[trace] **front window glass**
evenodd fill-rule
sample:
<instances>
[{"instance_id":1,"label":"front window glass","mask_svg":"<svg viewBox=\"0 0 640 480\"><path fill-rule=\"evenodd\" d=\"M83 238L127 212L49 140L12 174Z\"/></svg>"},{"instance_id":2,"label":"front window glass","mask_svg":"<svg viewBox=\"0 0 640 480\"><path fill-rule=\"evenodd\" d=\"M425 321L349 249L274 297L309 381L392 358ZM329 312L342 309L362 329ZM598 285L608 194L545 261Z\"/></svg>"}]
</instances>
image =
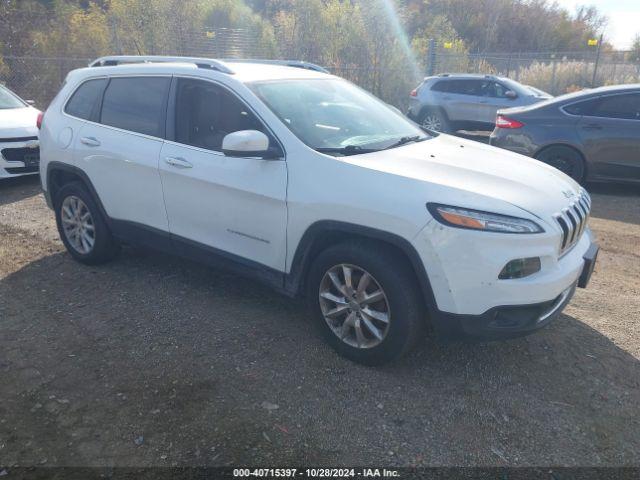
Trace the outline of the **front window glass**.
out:
<instances>
[{"instance_id":1,"label":"front window glass","mask_svg":"<svg viewBox=\"0 0 640 480\"><path fill-rule=\"evenodd\" d=\"M4 109L25 108L26 105L15 95L11 92L4 88L0 84L0 109Z\"/></svg>"},{"instance_id":2,"label":"front window glass","mask_svg":"<svg viewBox=\"0 0 640 480\"><path fill-rule=\"evenodd\" d=\"M430 138L425 132L381 101L363 90L348 82L336 79L321 80L292 80L261 82L250 85L253 90L298 138L314 149L328 153L345 154L355 154L384 149Z\"/></svg>"},{"instance_id":3,"label":"front window glass","mask_svg":"<svg viewBox=\"0 0 640 480\"><path fill-rule=\"evenodd\" d=\"M268 135L261 123L249 109L236 97L221 87L205 81L188 79L179 79L177 88L175 132L176 142L216 151L221 151L224 137L230 133L245 130L258 130Z\"/></svg>"}]
</instances>

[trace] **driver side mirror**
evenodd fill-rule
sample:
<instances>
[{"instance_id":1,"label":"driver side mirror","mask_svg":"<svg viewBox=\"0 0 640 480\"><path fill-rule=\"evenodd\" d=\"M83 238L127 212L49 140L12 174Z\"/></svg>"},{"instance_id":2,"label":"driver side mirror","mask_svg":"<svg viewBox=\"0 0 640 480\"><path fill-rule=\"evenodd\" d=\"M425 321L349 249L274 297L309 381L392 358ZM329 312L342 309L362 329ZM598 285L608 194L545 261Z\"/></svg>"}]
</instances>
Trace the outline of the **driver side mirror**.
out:
<instances>
[{"instance_id":1,"label":"driver side mirror","mask_svg":"<svg viewBox=\"0 0 640 480\"><path fill-rule=\"evenodd\" d=\"M517 98L518 96L516 92L512 90L507 90L505 93L505 97L512 100Z\"/></svg>"},{"instance_id":2,"label":"driver side mirror","mask_svg":"<svg viewBox=\"0 0 640 480\"><path fill-rule=\"evenodd\" d=\"M282 157L282 153L279 148L269 148L269 138L262 132L255 130L243 130L228 134L223 138L222 145L222 150L225 155L231 157L257 157L265 159L276 159Z\"/></svg>"}]
</instances>

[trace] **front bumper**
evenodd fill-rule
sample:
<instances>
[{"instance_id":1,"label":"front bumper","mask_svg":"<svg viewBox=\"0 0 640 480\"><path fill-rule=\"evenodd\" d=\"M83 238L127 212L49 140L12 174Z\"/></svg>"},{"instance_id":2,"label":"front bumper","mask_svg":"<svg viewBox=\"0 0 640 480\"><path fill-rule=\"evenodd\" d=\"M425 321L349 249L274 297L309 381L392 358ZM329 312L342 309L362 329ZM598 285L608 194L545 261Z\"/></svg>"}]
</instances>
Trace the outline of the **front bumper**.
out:
<instances>
[{"instance_id":1,"label":"front bumper","mask_svg":"<svg viewBox=\"0 0 640 480\"><path fill-rule=\"evenodd\" d=\"M4 178L32 174L37 174L39 171L39 147L36 138L29 138L23 140L19 139L4 141L0 141L0 178Z\"/></svg>"},{"instance_id":2,"label":"front bumper","mask_svg":"<svg viewBox=\"0 0 640 480\"><path fill-rule=\"evenodd\" d=\"M546 326L559 316L571 300L577 287L586 288L593 272L599 249L597 243L592 243L584 256L584 265L578 279L555 298L549 301L525 305L516 305L500 306L492 308L480 315L463 315L444 312L439 312L431 319L434 327L440 338L446 339L473 338L480 340L495 340L511 338L522 336L532 333Z\"/></svg>"}]
</instances>

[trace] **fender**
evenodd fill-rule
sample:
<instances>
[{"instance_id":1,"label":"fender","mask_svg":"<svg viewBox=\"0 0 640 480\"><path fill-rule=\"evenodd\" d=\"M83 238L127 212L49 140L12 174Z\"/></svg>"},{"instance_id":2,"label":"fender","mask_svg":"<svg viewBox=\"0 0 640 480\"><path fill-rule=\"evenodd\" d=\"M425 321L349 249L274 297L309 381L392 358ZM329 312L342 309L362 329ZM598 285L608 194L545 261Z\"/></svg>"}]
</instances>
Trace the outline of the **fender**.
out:
<instances>
[{"instance_id":1,"label":"fender","mask_svg":"<svg viewBox=\"0 0 640 480\"><path fill-rule=\"evenodd\" d=\"M426 306L431 317L435 317L438 312L435 299L429 278L422 261L412 244L401 236L385 231L360 225L330 220L323 220L311 224L301 238L293 258L291 269L285 280L285 290L294 294L300 293L304 286L304 281L313 258L314 248L322 239L335 234L341 234L379 241L389 244L397 248L405 255L416 275Z\"/></svg>"},{"instance_id":2,"label":"fender","mask_svg":"<svg viewBox=\"0 0 640 480\"><path fill-rule=\"evenodd\" d=\"M103 217L111 229L112 225L112 222L106 211L96 190L87 174L79 168L68 164L56 161L52 161L47 165L46 180L47 190L44 192L47 204L53 210L53 203L54 199L51 192L54 186L52 182L52 173L55 171L62 171L71 174L80 178L98 206Z\"/></svg>"}]
</instances>

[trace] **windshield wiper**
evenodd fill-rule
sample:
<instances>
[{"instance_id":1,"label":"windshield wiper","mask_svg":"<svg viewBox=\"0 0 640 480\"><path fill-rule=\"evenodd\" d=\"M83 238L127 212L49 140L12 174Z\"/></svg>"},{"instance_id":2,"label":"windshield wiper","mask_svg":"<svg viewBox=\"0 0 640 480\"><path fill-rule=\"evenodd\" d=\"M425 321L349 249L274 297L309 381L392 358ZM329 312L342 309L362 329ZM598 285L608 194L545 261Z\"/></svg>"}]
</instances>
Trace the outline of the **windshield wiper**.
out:
<instances>
[{"instance_id":1,"label":"windshield wiper","mask_svg":"<svg viewBox=\"0 0 640 480\"><path fill-rule=\"evenodd\" d=\"M336 153L346 155L354 155L359 154L370 153L380 151L380 149L364 148L358 145L349 145L342 147L324 147L316 148L315 150L322 153Z\"/></svg>"},{"instance_id":2,"label":"windshield wiper","mask_svg":"<svg viewBox=\"0 0 640 480\"><path fill-rule=\"evenodd\" d=\"M430 137L424 137L420 135L417 135L413 136L406 136L401 138L396 142L392 144L387 147L385 147L385 150L394 148L410 143L415 142L419 142L425 140Z\"/></svg>"}]
</instances>

